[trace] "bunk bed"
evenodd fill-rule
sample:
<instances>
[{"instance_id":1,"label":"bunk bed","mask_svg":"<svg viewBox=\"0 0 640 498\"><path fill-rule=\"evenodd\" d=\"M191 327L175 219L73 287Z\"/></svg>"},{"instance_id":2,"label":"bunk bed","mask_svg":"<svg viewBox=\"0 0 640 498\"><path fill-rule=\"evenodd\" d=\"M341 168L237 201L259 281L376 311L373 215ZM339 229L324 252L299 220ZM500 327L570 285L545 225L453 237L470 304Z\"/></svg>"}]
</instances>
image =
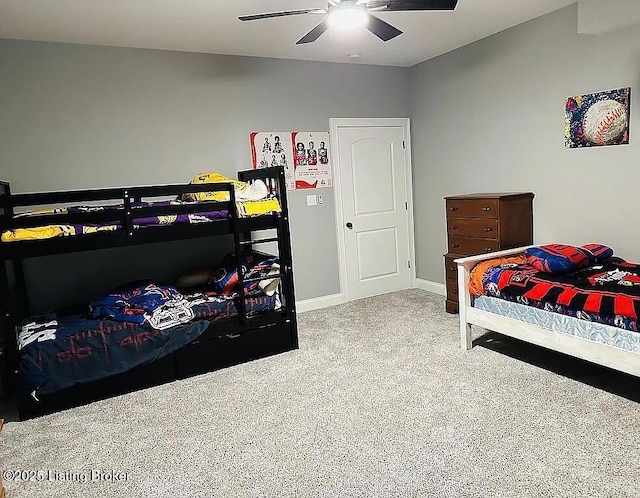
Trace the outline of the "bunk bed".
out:
<instances>
[{"instance_id":1,"label":"bunk bed","mask_svg":"<svg viewBox=\"0 0 640 498\"><path fill-rule=\"evenodd\" d=\"M238 172L240 182L262 181L279 209L249 216L248 203L238 200L234 184L230 182L132 187L20 194L12 194L9 183L0 182L0 231L3 235L0 252L0 345L4 345L9 374L9 386L15 395L21 420L120 394L227 367L232 365L298 348L297 327L285 175L282 167ZM143 362L127 370L104 376L85 376L74 382L61 383L62 388L35 394L25 376L25 354L18 334L32 315L24 267L25 260L38 257L199 238L213 236L232 236L238 295L231 301L199 295L190 312L199 320L182 324L180 339L172 345L170 334L161 333L161 348L146 355ZM274 294L257 296L248 292L253 283L264 279L264 275L252 276L246 273L247 254L263 254L253 246L269 243L277 245L278 270L268 275L278 282ZM89 209L51 208L56 205L72 206L78 203L91 203ZM38 234L10 239L15 233ZM76 361L79 356L72 350L70 360ZM20 214L28 208L28 215Z\"/></svg>"},{"instance_id":2,"label":"bunk bed","mask_svg":"<svg viewBox=\"0 0 640 498\"><path fill-rule=\"evenodd\" d=\"M640 377L640 342L637 330L637 321L629 322L619 315L612 320L598 314L572 310L569 305L563 306L552 305L538 306L542 298L510 299L504 292L501 298L479 292L477 283L471 290L473 269L483 264L480 277L493 268L497 269L494 275L500 275L501 268L508 269L515 268L513 278L505 279L503 283L512 283L523 290L528 289L533 280L515 275L518 269L516 260L523 261L528 250L537 249L542 246L525 246L512 249L457 259L459 294L460 341L463 350L471 350L473 346L471 331L473 325L623 372ZM555 287L537 287L558 298L561 291L568 289L565 295L583 298L587 295L573 280L567 279L567 285ZM631 310L631 297L621 292L609 292L605 289L599 295L606 293L611 304L617 295L621 296L626 307ZM598 263L594 268L599 268L603 265Z\"/></svg>"}]
</instances>

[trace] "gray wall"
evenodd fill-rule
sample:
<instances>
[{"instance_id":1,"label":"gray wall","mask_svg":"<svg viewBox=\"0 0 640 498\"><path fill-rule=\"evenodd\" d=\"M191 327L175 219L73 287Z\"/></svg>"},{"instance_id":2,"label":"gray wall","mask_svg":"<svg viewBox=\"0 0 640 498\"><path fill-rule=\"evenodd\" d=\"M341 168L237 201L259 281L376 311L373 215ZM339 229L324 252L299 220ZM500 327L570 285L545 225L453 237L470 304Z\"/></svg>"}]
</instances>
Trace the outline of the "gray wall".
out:
<instances>
[{"instance_id":1,"label":"gray wall","mask_svg":"<svg viewBox=\"0 0 640 498\"><path fill-rule=\"evenodd\" d=\"M188 181L199 171L215 170L231 176L237 171L250 168L249 132L256 131L304 130L327 131L329 117L406 117L409 113L407 69L357 65L335 64L63 44L0 40L0 179L10 181L15 192L102 187ZM332 189L320 189L324 204L306 208L304 191L289 194L297 296L301 300L340 292Z\"/></svg>"},{"instance_id":2,"label":"gray wall","mask_svg":"<svg viewBox=\"0 0 640 498\"><path fill-rule=\"evenodd\" d=\"M534 238L536 243L551 242L581 243L600 242L611 245L619 256L640 261L640 232L636 229L640 211L637 192L640 181L640 150L637 146L639 107L632 94L631 145L568 150L564 149L564 103L567 96L629 86L633 94L640 90L640 30L637 26L597 36L577 35L577 4L410 68L412 133L417 265L418 278L444 283L443 255L446 251L446 233L443 195L488 191L533 191L536 195L534 203Z\"/></svg>"},{"instance_id":3,"label":"gray wall","mask_svg":"<svg viewBox=\"0 0 640 498\"><path fill-rule=\"evenodd\" d=\"M640 31L637 26L597 36L577 34L578 7L574 5L408 69L221 56L161 51L0 40L0 179L8 179L16 192L186 181L201 170L217 170L229 175L250 166L248 135L253 130L327 130L329 117L411 117L418 278L444 282L442 254L447 251L443 195L485 191L534 191L535 242L560 241L576 244L597 241L610 244L622 258L640 260L640 237L633 224L640 213L634 194L640 179L640 153L634 141L639 108L632 100L631 145L577 150L564 150L564 100L569 95L629 86L640 89ZM337 293L339 286L332 189L322 189L324 205L307 208L304 191L289 194L297 293L299 300Z\"/></svg>"}]
</instances>

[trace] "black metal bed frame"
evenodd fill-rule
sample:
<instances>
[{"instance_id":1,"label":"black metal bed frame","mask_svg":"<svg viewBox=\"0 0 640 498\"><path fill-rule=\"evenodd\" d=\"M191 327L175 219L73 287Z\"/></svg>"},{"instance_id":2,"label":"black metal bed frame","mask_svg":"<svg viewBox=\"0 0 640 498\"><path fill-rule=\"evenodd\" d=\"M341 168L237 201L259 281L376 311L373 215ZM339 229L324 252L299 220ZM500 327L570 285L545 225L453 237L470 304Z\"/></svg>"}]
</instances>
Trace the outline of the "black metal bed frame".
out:
<instances>
[{"instance_id":1,"label":"black metal bed frame","mask_svg":"<svg viewBox=\"0 0 640 498\"><path fill-rule=\"evenodd\" d=\"M12 387L16 396L20 419L28 418L60 409L221 368L253 359L298 348L297 324L285 176L282 166L238 172L238 179L247 182L258 179L265 182L270 192L276 195L281 205L281 213L242 218L238 216L234 187L231 183L148 186L23 194L12 194L9 183L0 182L0 233L13 228L26 228L47 225L82 224L106 222L119 224L121 228L116 230L42 240L32 240L0 243L0 341L4 341ZM28 258L210 236L233 235L241 296L237 302L238 314L236 318L212 323L200 338L168 356L118 375L52 394L38 403L20 391L19 358L16 333L18 324L31 313L22 261ZM248 316L246 308L242 264L243 256L255 244L277 242L280 264L280 283L281 309ZM205 223L136 227L134 220L142 217L200 213L208 210L228 210L227 218ZM49 214L15 218L16 208L36 207L108 200L121 208L77 213ZM178 205L133 208L132 204L146 198L176 196L191 193L212 191L229 192L229 202L204 201ZM276 237L252 239L252 231L276 229Z\"/></svg>"}]
</instances>

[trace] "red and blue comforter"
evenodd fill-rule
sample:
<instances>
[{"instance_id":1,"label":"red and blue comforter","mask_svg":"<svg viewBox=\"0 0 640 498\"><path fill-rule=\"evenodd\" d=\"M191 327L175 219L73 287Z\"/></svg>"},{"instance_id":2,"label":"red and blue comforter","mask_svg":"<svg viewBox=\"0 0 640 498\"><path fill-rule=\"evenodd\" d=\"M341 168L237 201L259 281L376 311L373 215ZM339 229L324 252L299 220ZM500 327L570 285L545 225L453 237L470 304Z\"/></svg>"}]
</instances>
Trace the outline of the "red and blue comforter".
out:
<instances>
[{"instance_id":1,"label":"red and blue comforter","mask_svg":"<svg viewBox=\"0 0 640 498\"><path fill-rule=\"evenodd\" d=\"M24 389L34 397L55 392L81 382L89 382L124 372L138 366L160 358L195 340L214 322L238 315L234 299L196 294L186 296L178 301L170 301L149 319L141 323L111 319L91 319L86 314L66 315L50 314L30 319L22 325L18 339L21 356L19 366ZM276 309L279 303L277 296L256 295L245 299L247 314Z\"/></svg>"},{"instance_id":2,"label":"red and blue comforter","mask_svg":"<svg viewBox=\"0 0 640 498\"><path fill-rule=\"evenodd\" d=\"M483 275L483 287L487 295L509 300L576 317L616 326L630 330L638 330L637 320L640 315L640 265L614 260L605 260L576 271L564 274L548 273L538 270L528 263L490 267Z\"/></svg>"}]
</instances>

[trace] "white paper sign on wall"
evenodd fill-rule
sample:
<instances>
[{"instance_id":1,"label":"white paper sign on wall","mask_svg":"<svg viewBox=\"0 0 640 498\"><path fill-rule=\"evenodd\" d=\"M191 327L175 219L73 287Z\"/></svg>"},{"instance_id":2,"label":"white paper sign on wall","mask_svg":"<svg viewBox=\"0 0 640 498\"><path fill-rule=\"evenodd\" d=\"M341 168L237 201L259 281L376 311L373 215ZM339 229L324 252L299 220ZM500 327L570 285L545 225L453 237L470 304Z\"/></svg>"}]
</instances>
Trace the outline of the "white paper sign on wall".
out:
<instances>
[{"instance_id":1,"label":"white paper sign on wall","mask_svg":"<svg viewBox=\"0 0 640 498\"><path fill-rule=\"evenodd\" d=\"M295 181L296 189L328 188L332 186L332 182L331 163L329 153L329 132L291 132L291 139L293 150L295 174Z\"/></svg>"}]
</instances>

